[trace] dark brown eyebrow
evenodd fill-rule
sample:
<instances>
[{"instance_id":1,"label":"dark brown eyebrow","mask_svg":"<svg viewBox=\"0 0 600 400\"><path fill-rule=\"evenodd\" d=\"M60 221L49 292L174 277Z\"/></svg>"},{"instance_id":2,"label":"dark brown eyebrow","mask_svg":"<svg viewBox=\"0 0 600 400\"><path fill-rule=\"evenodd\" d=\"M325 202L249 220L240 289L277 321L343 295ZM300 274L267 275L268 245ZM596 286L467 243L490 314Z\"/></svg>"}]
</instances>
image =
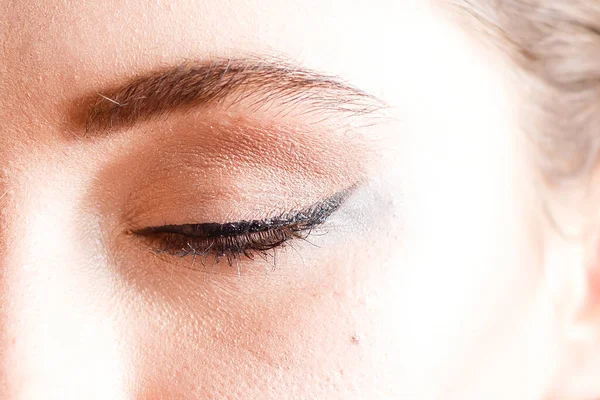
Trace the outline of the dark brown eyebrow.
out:
<instances>
[{"instance_id":1,"label":"dark brown eyebrow","mask_svg":"<svg viewBox=\"0 0 600 400\"><path fill-rule=\"evenodd\" d=\"M100 90L83 100L83 104L87 104L84 118L87 134L91 134L129 127L135 124L170 112L200 107L218 106L227 107L246 99L253 108L278 102L287 110L302 109L302 113L320 113L326 119L333 115L353 116L371 114L385 107L384 103L373 96L351 86L336 77L297 67L279 60L258 60L243 58L198 62L188 61L177 66L148 72L120 85Z\"/></svg>"}]
</instances>

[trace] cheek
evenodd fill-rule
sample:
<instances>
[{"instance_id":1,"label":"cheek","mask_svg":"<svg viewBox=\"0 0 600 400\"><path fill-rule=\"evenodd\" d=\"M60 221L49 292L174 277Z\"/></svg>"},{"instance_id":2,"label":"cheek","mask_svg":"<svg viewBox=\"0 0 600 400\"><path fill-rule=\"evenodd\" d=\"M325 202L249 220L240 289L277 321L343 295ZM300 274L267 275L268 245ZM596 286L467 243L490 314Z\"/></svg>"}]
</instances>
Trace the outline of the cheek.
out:
<instances>
[{"instance_id":1,"label":"cheek","mask_svg":"<svg viewBox=\"0 0 600 400\"><path fill-rule=\"evenodd\" d=\"M123 311L130 316L128 327L124 327L131 345L135 368L135 378L145 390L144 394L152 393L189 395L192 387L196 398L218 398L224 396L235 398L284 398L293 392L307 398L325 398L342 395L350 399L354 390L376 390L377 375L389 373L381 363L386 349L378 346L382 333L374 320L372 295L375 291L368 282L364 273L354 272L362 269L358 259L351 261L330 259L326 271L314 284L299 287L291 275L286 278L275 271L265 277L265 283L250 289L243 276L234 291L225 289L219 284L207 283L198 291L173 287L173 300L159 303L145 301L131 306L145 310L139 317L130 309ZM207 277L215 282L220 277Z\"/></svg>"}]
</instances>

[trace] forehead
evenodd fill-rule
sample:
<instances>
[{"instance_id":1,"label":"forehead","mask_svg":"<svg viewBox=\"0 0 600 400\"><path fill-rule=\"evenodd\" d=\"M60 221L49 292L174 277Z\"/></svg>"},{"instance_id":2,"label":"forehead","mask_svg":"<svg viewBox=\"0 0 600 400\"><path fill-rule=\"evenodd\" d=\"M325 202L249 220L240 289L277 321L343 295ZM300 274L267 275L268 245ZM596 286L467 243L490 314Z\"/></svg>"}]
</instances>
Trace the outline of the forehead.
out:
<instances>
[{"instance_id":1,"label":"forehead","mask_svg":"<svg viewBox=\"0 0 600 400\"><path fill-rule=\"evenodd\" d=\"M42 2L32 1L10 2L3 0L3 15L0 19L4 47L2 63L14 71L37 72L46 79L59 78L55 72L67 77L70 86L97 76L127 74L151 64L176 63L187 58L202 58L238 56L242 54L280 54L303 61L308 67L333 69L332 73L344 73L349 62L358 65L373 52L370 48L381 49L377 44L394 37L397 41L402 28L402 16L412 11L411 3L388 0L349 3L341 0L309 1L262 0L198 1L193 0L72 2L52 0Z\"/></svg>"}]
</instances>

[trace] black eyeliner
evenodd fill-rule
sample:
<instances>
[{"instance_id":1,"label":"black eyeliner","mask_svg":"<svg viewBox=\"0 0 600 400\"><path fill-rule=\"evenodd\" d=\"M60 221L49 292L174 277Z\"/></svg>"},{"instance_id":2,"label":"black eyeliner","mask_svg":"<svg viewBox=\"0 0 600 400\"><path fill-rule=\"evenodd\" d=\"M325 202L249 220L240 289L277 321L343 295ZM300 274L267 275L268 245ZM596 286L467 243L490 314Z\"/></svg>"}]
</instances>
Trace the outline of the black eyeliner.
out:
<instances>
[{"instance_id":1,"label":"black eyeliner","mask_svg":"<svg viewBox=\"0 0 600 400\"><path fill-rule=\"evenodd\" d=\"M322 201L318 202L303 210L285 213L273 218L261 220L244 220L235 222L219 223L206 223L158 226L145 228L134 232L139 235L147 236L157 234L176 234L197 239L212 239L234 237L250 234L256 234L285 228L295 232L299 232L311 229L321 224L340 207L349 195L353 189L347 189Z\"/></svg>"}]
</instances>

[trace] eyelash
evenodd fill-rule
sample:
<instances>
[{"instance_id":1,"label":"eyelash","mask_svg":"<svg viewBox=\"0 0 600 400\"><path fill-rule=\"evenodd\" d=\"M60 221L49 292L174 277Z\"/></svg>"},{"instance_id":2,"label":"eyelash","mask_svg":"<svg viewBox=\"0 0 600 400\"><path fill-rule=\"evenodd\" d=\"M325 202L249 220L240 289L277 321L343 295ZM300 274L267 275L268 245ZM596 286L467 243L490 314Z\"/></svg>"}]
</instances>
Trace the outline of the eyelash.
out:
<instances>
[{"instance_id":1,"label":"eyelash","mask_svg":"<svg viewBox=\"0 0 600 400\"><path fill-rule=\"evenodd\" d=\"M281 227L261 232L248 233L232 236L209 238L196 238L177 233L160 233L155 235L154 239L158 245L154 249L159 253L164 253L175 256L184 257L190 256L207 258L213 256L215 265L221 258L225 259L230 266L237 264L242 257L253 261L257 255L266 261L273 256L275 249L285 246L287 242L296 239L306 240L313 227L289 227Z\"/></svg>"},{"instance_id":2,"label":"eyelash","mask_svg":"<svg viewBox=\"0 0 600 400\"><path fill-rule=\"evenodd\" d=\"M195 259L198 255L205 260L210 254L214 258L213 265L224 257L230 266L237 265L241 257L254 261L256 254L266 261L272 256L275 265L275 252L277 248L285 246L287 242L296 239L306 240L315 228L323 224L341 205L348 196L350 188L304 210L293 213L287 213L277 217L264 220L244 221L223 224L211 223L198 224L170 225L142 229L134 233L147 238L151 241L156 252L182 257L191 256Z\"/></svg>"}]
</instances>

